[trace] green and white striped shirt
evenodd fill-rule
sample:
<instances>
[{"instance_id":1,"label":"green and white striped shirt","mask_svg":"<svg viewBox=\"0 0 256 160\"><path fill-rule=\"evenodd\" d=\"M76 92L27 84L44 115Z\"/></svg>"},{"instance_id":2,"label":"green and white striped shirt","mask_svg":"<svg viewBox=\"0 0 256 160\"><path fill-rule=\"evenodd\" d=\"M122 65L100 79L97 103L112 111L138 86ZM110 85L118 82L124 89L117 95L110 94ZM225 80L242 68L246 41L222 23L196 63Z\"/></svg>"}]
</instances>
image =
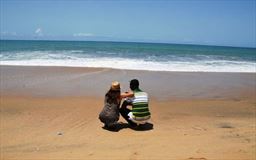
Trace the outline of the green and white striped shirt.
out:
<instances>
[{"instance_id":1,"label":"green and white striped shirt","mask_svg":"<svg viewBox=\"0 0 256 160\"><path fill-rule=\"evenodd\" d=\"M132 106L133 104L132 111L133 115L136 120L144 120L149 119L151 114L150 115L148 104L148 95L147 93L142 91L139 89L138 89L134 91L134 97L132 101Z\"/></svg>"}]
</instances>

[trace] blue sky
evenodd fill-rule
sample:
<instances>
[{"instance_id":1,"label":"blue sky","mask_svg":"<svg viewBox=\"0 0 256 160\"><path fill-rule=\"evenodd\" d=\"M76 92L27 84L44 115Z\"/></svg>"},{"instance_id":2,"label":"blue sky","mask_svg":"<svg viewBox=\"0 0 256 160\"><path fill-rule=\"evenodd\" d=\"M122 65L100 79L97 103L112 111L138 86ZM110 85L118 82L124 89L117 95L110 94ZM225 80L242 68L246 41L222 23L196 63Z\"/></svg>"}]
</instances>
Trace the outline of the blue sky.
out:
<instances>
[{"instance_id":1,"label":"blue sky","mask_svg":"<svg viewBox=\"0 0 256 160\"><path fill-rule=\"evenodd\" d=\"M38 1L26 0L0 0L1 4L1 39L31 39L54 40L85 40L108 41L125 41L148 42L160 42L169 43L192 44L214 45L233 46L256 47L256 0L174 0L164 1L142 0L138 1L132 0L128 1L110 1L96 0L92 1L72 0L57 0L53 1L47 0Z\"/></svg>"}]
</instances>

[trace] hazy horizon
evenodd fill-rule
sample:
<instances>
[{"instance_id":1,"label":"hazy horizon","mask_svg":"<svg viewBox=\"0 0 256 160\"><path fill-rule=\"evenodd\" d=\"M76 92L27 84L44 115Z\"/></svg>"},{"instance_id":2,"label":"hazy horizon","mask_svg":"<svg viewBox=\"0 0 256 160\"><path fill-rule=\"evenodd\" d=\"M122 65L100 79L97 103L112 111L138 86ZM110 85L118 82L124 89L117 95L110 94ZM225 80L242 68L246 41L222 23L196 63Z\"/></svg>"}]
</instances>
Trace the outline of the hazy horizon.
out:
<instances>
[{"instance_id":1,"label":"hazy horizon","mask_svg":"<svg viewBox=\"0 0 256 160\"><path fill-rule=\"evenodd\" d=\"M121 41L101 40L68 40L62 39L64 40L52 39L53 40L49 39L0 39L0 41L47 41L66 42L101 42L118 43L133 43L150 44L159 44L176 45L191 45L198 46L221 47L226 47L237 48L241 48L256 49L256 47L237 46L217 45L206 44L202 44L184 43L177 43L159 42L152 42L134 41Z\"/></svg>"}]
</instances>

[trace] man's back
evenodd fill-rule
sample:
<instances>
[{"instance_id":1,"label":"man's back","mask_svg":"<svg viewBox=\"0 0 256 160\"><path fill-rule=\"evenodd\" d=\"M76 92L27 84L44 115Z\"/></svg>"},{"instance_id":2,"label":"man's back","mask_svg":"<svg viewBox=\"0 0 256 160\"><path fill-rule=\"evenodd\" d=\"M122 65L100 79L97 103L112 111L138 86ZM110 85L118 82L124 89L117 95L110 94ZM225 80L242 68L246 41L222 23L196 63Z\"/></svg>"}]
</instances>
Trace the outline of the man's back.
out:
<instances>
[{"instance_id":1,"label":"man's back","mask_svg":"<svg viewBox=\"0 0 256 160\"><path fill-rule=\"evenodd\" d=\"M149 119L151 114L150 113L148 106L148 94L139 89L135 89L137 90L134 90L134 97L132 103L132 112L135 120L145 120Z\"/></svg>"}]
</instances>

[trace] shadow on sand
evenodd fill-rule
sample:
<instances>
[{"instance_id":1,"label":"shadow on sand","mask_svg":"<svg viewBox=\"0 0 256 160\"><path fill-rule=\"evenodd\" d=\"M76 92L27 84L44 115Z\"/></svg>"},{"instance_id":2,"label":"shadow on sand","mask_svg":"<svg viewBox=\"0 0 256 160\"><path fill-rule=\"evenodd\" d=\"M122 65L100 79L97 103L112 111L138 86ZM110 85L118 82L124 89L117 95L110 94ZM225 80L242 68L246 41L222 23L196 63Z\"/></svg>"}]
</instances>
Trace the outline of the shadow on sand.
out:
<instances>
[{"instance_id":1,"label":"shadow on sand","mask_svg":"<svg viewBox=\"0 0 256 160\"><path fill-rule=\"evenodd\" d=\"M151 123L147 123L140 125L136 126L132 126L127 123L119 123L117 124L113 127L112 128L102 127L104 129L109 131L116 132L121 131L119 130L128 128L132 129L136 131L148 131L153 129L153 124Z\"/></svg>"}]
</instances>

